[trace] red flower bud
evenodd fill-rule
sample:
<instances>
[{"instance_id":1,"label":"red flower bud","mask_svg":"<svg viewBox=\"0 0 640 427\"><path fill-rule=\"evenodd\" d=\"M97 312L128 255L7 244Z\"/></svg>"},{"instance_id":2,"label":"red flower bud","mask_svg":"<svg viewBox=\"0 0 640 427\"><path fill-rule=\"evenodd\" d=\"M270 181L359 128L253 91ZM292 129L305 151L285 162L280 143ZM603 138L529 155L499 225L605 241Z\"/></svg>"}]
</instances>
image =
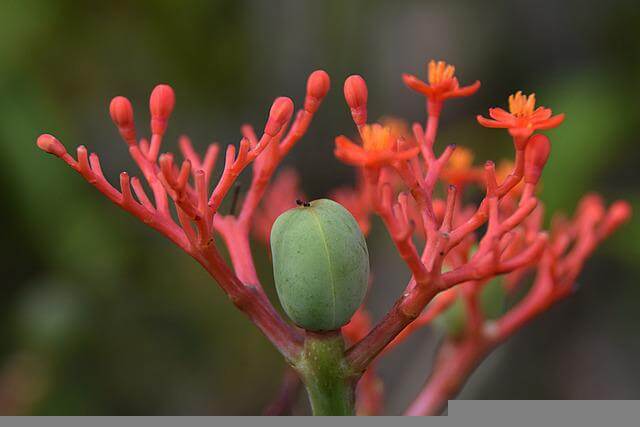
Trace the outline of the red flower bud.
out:
<instances>
[{"instance_id":1,"label":"red flower bud","mask_svg":"<svg viewBox=\"0 0 640 427\"><path fill-rule=\"evenodd\" d=\"M330 79L328 74L322 70L317 70L310 75L307 82L307 92L305 100L304 109L309 112L313 113L317 110L322 100L326 95L330 87Z\"/></svg>"},{"instance_id":2,"label":"red flower bud","mask_svg":"<svg viewBox=\"0 0 640 427\"><path fill-rule=\"evenodd\" d=\"M58 139L53 136L49 134L43 134L38 137L37 142L37 146L42 150L46 152L54 155L60 157L66 154L66 150L62 143Z\"/></svg>"},{"instance_id":3,"label":"red flower bud","mask_svg":"<svg viewBox=\"0 0 640 427\"><path fill-rule=\"evenodd\" d=\"M136 133L134 124L133 111L130 101L126 98L121 96L113 98L110 104L110 114L113 121L125 141L130 145L134 145L136 142Z\"/></svg>"},{"instance_id":4,"label":"red flower bud","mask_svg":"<svg viewBox=\"0 0 640 427\"><path fill-rule=\"evenodd\" d=\"M167 85L162 84L156 86L152 92L150 98L151 128L153 134L163 135L166 129L168 119L172 112L175 104L175 97L173 89Z\"/></svg>"},{"instance_id":5,"label":"red flower bud","mask_svg":"<svg viewBox=\"0 0 640 427\"><path fill-rule=\"evenodd\" d=\"M530 138L527 142L525 150L525 158L524 179L525 183L536 184L539 180L550 153L551 145L549 140L545 135L537 134Z\"/></svg>"},{"instance_id":6,"label":"red flower bud","mask_svg":"<svg viewBox=\"0 0 640 427\"><path fill-rule=\"evenodd\" d=\"M353 119L357 126L363 126L367 120L367 108L368 90L364 79L358 75L352 75L345 80L344 87L344 94L346 102L350 108Z\"/></svg>"},{"instance_id":7,"label":"red flower bud","mask_svg":"<svg viewBox=\"0 0 640 427\"><path fill-rule=\"evenodd\" d=\"M619 200L612 204L607 213L602 228L603 233L607 235L613 232L617 228L621 225L626 222L631 218L632 210L630 205L628 202Z\"/></svg>"},{"instance_id":8,"label":"red flower bud","mask_svg":"<svg viewBox=\"0 0 640 427\"><path fill-rule=\"evenodd\" d=\"M288 122L292 115L294 107L291 99L287 97L278 97L273 103L269 113L269 117L266 125L264 133L272 137L276 136L281 130L284 125Z\"/></svg>"},{"instance_id":9,"label":"red flower bud","mask_svg":"<svg viewBox=\"0 0 640 427\"><path fill-rule=\"evenodd\" d=\"M600 221L604 218L606 212L605 211L604 201L600 195L594 193L590 193L582 197L577 208L577 217L583 221L587 221L589 223L596 223Z\"/></svg>"}]
</instances>

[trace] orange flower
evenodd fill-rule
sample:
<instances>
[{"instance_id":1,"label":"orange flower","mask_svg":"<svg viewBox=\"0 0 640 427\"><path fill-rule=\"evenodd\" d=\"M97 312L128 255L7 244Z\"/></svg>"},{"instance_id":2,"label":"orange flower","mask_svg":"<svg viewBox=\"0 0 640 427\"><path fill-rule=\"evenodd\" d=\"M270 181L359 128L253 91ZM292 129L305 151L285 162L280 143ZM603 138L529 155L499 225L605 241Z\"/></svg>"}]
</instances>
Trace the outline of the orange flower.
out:
<instances>
[{"instance_id":1,"label":"orange flower","mask_svg":"<svg viewBox=\"0 0 640 427\"><path fill-rule=\"evenodd\" d=\"M389 127L384 127L380 124L364 125L361 130L362 145L356 144L346 137L341 135L336 138L334 154L339 159L345 163L356 166L371 167L378 167L389 164L395 161L407 160L417 155L419 151L419 147L414 147L403 149L399 146L398 140L392 133Z\"/></svg>"},{"instance_id":2,"label":"orange flower","mask_svg":"<svg viewBox=\"0 0 640 427\"><path fill-rule=\"evenodd\" d=\"M403 79L405 83L409 88L426 96L432 102L440 102L450 98L454 98L470 96L478 90L480 86L479 80L468 86L460 87L458 80L454 75L455 71L455 67L443 61L437 61L431 60L428 65L428 84L414 76L409 74L403 74Z\"/></svg>"},{"instance_id":3,"label":"orange flower","mask_svg":"<svg viewBox=\"0 0 640 427\"><path fill-rule=\"evenodd\" d=\"M477 120L483 126L490 128L501 128L508 129L510 134L514 137L526 139L536 130L544 130L556 127L564 121L564 114L560 114L552 117L552 110L541 106L535 109L535 93L528 96L523 95L521 91L509 97L509 113L501 108L489 108L490 119L478 115Z\"/></svg>"}]
</instances>

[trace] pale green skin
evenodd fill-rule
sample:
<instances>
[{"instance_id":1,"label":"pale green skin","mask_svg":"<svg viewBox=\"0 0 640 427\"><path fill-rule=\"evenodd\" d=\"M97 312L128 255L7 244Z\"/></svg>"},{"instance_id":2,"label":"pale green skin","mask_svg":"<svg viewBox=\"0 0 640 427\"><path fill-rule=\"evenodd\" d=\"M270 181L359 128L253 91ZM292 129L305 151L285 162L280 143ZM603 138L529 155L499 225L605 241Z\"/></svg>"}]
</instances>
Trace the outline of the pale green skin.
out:
<instances>
[{"instance_id":1,"label":"pale green skin","mask_svg":"<svg viewBox=\"0 0 640 427\"><path fill-rule=\"evenodd\" d=\"M278 296L284 310L293 322L302 328L313 331L335 330L347 323L362 302L367 290L369 273L369 259L367 246L363 235L355 219L346 209L336 202L325 199L310 202L311 207L299 206L284 213L276 219L271 232L271 245L275 282Z\"/></svg>"}]
</instances>

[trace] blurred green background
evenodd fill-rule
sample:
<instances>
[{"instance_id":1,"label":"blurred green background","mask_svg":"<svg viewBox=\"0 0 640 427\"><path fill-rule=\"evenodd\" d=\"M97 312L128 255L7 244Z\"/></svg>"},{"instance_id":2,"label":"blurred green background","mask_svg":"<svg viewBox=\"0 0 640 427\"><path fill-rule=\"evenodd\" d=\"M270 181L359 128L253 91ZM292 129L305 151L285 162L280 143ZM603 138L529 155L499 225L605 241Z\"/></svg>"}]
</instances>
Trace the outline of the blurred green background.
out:
<instances>
[{"instance_id":1,"label":"blurred green background","mask_svg":"<svg viewBox=\"0 0 640 427\"><path fill-rule=\"evenodd\" d=\"M473 117L493 105L504 105L509 94L519 89L537 93L539 102L567 115L566 124L550 133L554 143L542 197L550 210L572 211L580 195L594 189L610 201L625 197L639 210L639 180L640 8L636 0L503 2L451 1L138 1L85 2L66 0L3 0L0 6L0 211L2 230L0 249L0 414L259 414L278 388L284 363L257 330L228 301L200 267L163 238L108 202L65 165L36 149L35 138L44 131L56 134L70 149L82 143L100 154L106 175L113 181L121 170L136 170L107 113L110 98L122 94L132 98L140 130L146 127L148 95L155 84L166 81L176 89L177 101L165 148L172 149L179 134L188 133L200 149L213 140L235 144L244 121L262 126L272 98L286 94L301 105L307 73L321 67L331 74L333 87L309 133L286 161L300 171L305 192L314 198L353 180L352 171L332 159L333 136L354 133L340 88L346 75L360 72L370 84L370 117L392 114L413 121L423 119L423 99L403 88L401 72L423 73L426 59L444 59L456 65L462 83L480 79L484 85L475 97L446 105L439 145L454 142L474 148L478 161L512 155L507 133L479 128ZM579 280L579 292L528 327L484 363L461 394L462 398L523 399L640 399L640 286L640 223L634 220L598 250ZM382 362L387 413L401 413L427 376L438 335L425 329ZM372 266L378 285L371 293L370 306L375 316L381 316L404 285L407 274L379 226L371 237ZM255 245L261 274L269 284L271 272L263 247ZM294 411L306 411L303 399Z\"/></svg>"}]
</instances>

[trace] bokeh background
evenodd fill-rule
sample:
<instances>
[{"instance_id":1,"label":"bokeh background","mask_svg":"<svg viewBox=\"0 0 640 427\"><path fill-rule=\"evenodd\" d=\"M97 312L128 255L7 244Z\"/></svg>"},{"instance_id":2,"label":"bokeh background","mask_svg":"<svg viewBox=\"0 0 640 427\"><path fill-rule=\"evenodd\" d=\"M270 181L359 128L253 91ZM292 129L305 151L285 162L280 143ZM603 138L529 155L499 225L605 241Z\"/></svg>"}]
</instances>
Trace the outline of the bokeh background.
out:
<instances>
[{"instance_id":1,"label":"bokeh background","mask_svg":"<svg viewBox=\"0 0 640 427\"><path fill-rule=\"evenodd\" d=\"M479 128L473 117L490 106L505 104L507 95L519 89L537 93L540 102L568 115L564 125L550 133L554 142L542 196L550 210L572 211L581 194L595 189L609 201L625 197L639 210L640 8L635 0L583 1L387 1L193 1L189 0L84 2L67 0L3 0L0 9L0 413L15 414L259 414L278 389L284 365L267 341L228 301L200 267L163 238L111 204L63 164L37 150L34 139L45 130L54 133L70 148L81 143L100 153L107 176L114 181L121 170L135 170L107 114L109 98L123 93L133 100L140 129L147 118L147 97L155 84L168 81L177 91L177 104L167 138L167 148L174 148L177 135L187 132L200 148L212 140L235 144L244 121L262 125L272 98L289 94L300 106L308 73L322 67L332 76L333 88L310 131L286 162L300 171L304 191L313 199L354 179L352 171L332 159L332 137L355 132L341 94L342 81L351 73L363 74L370 86L370 116L394 115L422 121L423 100L403 87L400 72L423 73L426 59L437 58L456 64L462 83L480 79L484 87L472 98L447 104L439 145L453 142L473 148L478 162L512 155L507 133ZM640 399L640 262L640 223L635 219L599 249L582 274L577 295L548 312L490 357L472 377L461 399ZM426 330L392 353L380 367L386 386L386 412L400 414L426 378L440 333ZM370 236L373 268L380 285L371 292L370 307L380 317L404 285L407 274L380 226ZM270 285L270 265L262 247L255 245L261 274ZM293 410L304 414L306 407L303 397Z\"/></svg>"}]
</instances>

